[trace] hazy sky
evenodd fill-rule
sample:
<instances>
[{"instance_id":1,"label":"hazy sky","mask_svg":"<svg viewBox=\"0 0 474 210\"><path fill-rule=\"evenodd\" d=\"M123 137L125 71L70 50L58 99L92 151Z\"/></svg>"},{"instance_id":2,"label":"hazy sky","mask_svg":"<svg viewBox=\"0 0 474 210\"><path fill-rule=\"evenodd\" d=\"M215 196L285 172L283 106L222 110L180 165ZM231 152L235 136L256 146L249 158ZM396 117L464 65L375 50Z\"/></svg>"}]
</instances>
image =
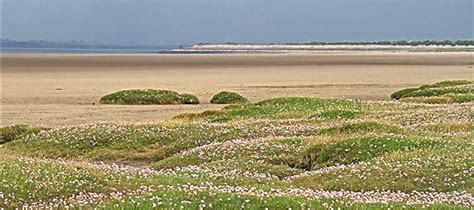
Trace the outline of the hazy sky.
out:
<instances>
[{"instance_id":1,"label":"hazy sky","mask_svg":"<svg viewBox=\"0 0 474 210\"><path fill-rule=\"evenodd\" d=\"M284 42L329 41L392 40L451 39L466 39L473 38L473 0L285 0L146 0L2 0L2 37L23 40L35 39L48 40L80 40L116 44L188 44L202 42Z\"/></svg>"}]
</instances>

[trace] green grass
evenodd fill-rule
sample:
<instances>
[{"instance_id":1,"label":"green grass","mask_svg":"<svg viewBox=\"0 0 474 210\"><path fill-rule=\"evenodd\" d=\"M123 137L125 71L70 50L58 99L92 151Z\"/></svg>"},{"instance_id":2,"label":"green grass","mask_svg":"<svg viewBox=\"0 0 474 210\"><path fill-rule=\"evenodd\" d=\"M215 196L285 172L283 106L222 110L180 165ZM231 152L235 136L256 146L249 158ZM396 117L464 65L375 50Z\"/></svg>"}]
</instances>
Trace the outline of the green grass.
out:
<instances>
[{"instance_id":1,"label":"green grass","mask_svg":"<svg viewBox=\"0 0 474 210\"><path fill-rule=\"evenodd\" d=\"M299 208L303 205L315 208L339 207L344 208L418 208L422 205L411 205L406 199L395 202L382 201L372 204L366 199L358 200L353 197L365 193L389 190L397 197L397 191L409 193L412 198L417 196L414 191L426 193L464 191L469 194L445 196L460 200L468 198L474 193L473 162L472 106L468 104L451 104L443 106L435 106L419 103L368 102L349 100L293 97L267 99L262 102L230 105L218 110L177 116L172 120L158 124L121 124L103 123L36 130L26 126L7 127L2 133L12 135L14 140L0 145L0 182L7 183L0 186L0 195L8 199L0 200L0 207L17 208L40 203L50 206L50 202L56 202L59 207L69 204L79 206L71 197L79 195L98 195L93 199L89 196L80 197L86 208L182 208L198 208L204 204L216 208ZM351 195L345 198L302 196L296 188L300 188L307 193L340 193L335 191L343 190ZM453 208L472 207L472 204L444 201L440 204L430 204L430 208ZM366 198L379 199L380 195L366 194ZM428 198L418 199L426 203ZM115 196L118 191L124 196Z\"/></svg>"},{"instance_id":2,"label":"green grass","mask_svg":"<svg viewBox=\"0 0 474 210\"><path fill-rule=\"evenodd\" d=\"M183 93L185 94L180 94L180 97L182 101L182 103L187 104L199 104L199 98L198 100L197 96L191 94Z\"/></svg>"},{"instance_id":3,"label":"green grass","mask_svg":"<svg viewBox=\"0 0 474 210\"><path fill-rule=\"evenodd\" d=\"M48 162L37 162L33 160L20 160L8 158L4 158L0 163L1 170L0 179L7 183L0 186L3 197L9 208L20 207L25 204L41 205L55 204L62 207L62 201L71 202L71 198L81 192L85 196L74 199L82 202L82 207L115 209L119 207L124 208L149 208L153 207L164 208L197 208L204 205L215 208L282 208L299 208L304 207L318 208L327 207L384 209L389 207L402 208L408 204L399 203L369 204L348 202L344 199L316 198L309 199L304 197L279 195L261 196L261 193L253 194L244 189L252 189L248 187L235 188L235 185L222 183L216 180L214 185L204 184L210 182L204 178L188 177L179 174L157 175L148 175L142 172L130 172L105 168L96 168L86 163L73 163L52 161ZM449 208L461 208L453 204L437 204L430 207ZM288 187L282 185L276 189L283 191ZM116 192L123 192L122 196L111 196ZM269 192L272 190L263 188L261 192ZM413 205L409 208L418 208L422 205ZM71 205L78 207L78 203L72 202ZM306 186L315 183L305 183Z\"/></svg>"},{"instance_id":4,"label":"green grass","mask_svg":"<svg viewBox=\"0 0 474 210\"><path fill-rule=\"evenodd\" d=\"M428 85L424 87L442 87L455 86L464 85L473 84L473 81L465 80L448 80L444 81L438 82L432 85Z\"/></svg>"},{"instance_id":5,"label":"green grass","mask_svg":"<svg viewBox=\"0 0 474 210\"><path fill-rule=\"evenodd\" d=\"M358 115L364 108L360 102L356 101L333 99L307 98L297 97L290 97L286 98L280 98L265 100L254 104L230 105L219 111L211 111L195 114L184 114L176 116L175 119L199 120L200 119L215 122L223 122L247 119L280 119L303 118L321 117L328 118L352 118Z\"/></svg>"},{"instance_id":6,"label":"green grass","mask_svg":"<svg viewBox=\"0 0 474 210\"><path fill-rule=\"evenodd\" d=\"M162 104L199 104L199 100L196 96L189 94L180 94L177 92L168 90L140 89L135 89L131 90L123 90L112 93L102 97L99 102L103 104L111 104L134 105L139 105Z\"/></svg>"},{"instance_id":7,"label":"green grass","mask_svg":"<svg viewBox=\"0 0 474 210\"><path fill-rule=\"evenodd\" d=\"M440 104L455 103L462 103L469 102L474 100L473 94L474 86L473 87L474 82L466 80L455 80L451 81L444 81L440 82L430 85L424 85L417 88L409 88L398 91L392 94L391 98L407 102L422 103Z\"/></svg>"},{"instance_id":8,"label":"green grass","mask_svg":"<svg viewBox=\"0 0 474 210\"><path fill-rule=\"evenodd\" d=\"M222 91L215 95L214 95L210 101L211 103L216 104L238 104L249 103L249 100L246 98L237 93L233 92L226 91Z\"/></svg>"},{"instance_id":9,"label":"green grass","mask_svg":"<svg viewBox=\"0 0 474 210\"><path fill-rule=\"evenodd\" d=\"M345 164L352 164L361 161L372 159L386 153L402 151L407 151L422 148L432 147L440 144L440 142L429 140L421 140L404 137L387 135L389 136L373 137L360 137L341 140L337 142L329 144L321 144L313 145L305 151L305 168L310 169L319 168L336 165Z\"/></svg>"},{"instance_id":10,"label":"green grass","mask_svg":"<svg viewBox=\"0 0 474 210\"><path fill-rule=\"evenodd\" d=\"M405 102L418 103L439 104L463 103L474 101L474 94L469 93L465 94L453 94L449 93L451 94L447 94L439 96L435 96L425 97L426 96L418 97L406 97L401 99L401 101Z\"/></svg>"},{"instance_id":11,"label":"green grass","mask_svg":"<svg viewBox=\"0 0 474 210\"><path fill-rule=\"evenodd\" d=\"M47 201L51 198L63 198L74 195L78 192L92 192L101 193L107 191L107 181L99 177L92 171L75 167L64 165L31 161L17 160L0 156L2 159L0 162L0 170L1 168L0 179L4 181L0 187L0 191L6 200L10 200L9 207L18 207L23 203L43 201Z\"/></svg>"},{"instance_id":12,"label":"green grass","mask_svg":"<svg viewBox=\"0 0 474 210\"><path fill-rule=\"evenodd\" d=\"M197 209L201 208L222 209L304 209L308 208L313 209L386 209L407 209L406 205L397 203L381 204L370 204L350 203L339 200L331 199L309 200L301 198L288 196L282 197L267 197L263 198L256 196L240 195L236 195L229 193L223 193L201 192L185 196L181 193L173 191L166 191L157 195L149 195L129 196L120 201L113 201L106 205L105 209L114 209L118 206L133 209L137 208L142 209L158 208L181 209ZM431 208L438 209L463 209L454 205L432 205ZM408 209L413 209L422 208L421 204L408 207Z\"/></svg>"},{"instance_id":13,"label":"green grass","mask_svg":"<svg viewBox=\"0 0 474 210\"><path fill-rule=\"evenodd\" d=\"M295 184L301 186L332 190L348 189L355 190L381 190L422 191L434 190L443 192L448 191L463 191L474 192L474 180L470 176L471 172L465 170L474 166L472 150L472 143L464 143L448 142L450 143L439 147L429 147L415 150L401 151L386 154L378 158L355 165L351 167L334 170L327 173L317 174L300 177L294 180Z\"/></svg>"},{"instance_id":14,"label":"green grass","mask_svg":"<svg viewBox=\"0 0 474 210\"><path fill-rule=\"evenodd\" d=\"M404 130L401 128L396 126L367 121L367 122L356 123L346 124L343 125L338 127L333 127L321 130L319 133L321 135L331 135L340 134L361 133L373 132L382 133L404 133Z\"/></svg>"},{"instance_id":15,"label":"green grass","mask_svg":"<svg viewBox=\"0 0 474 210\"><path fill-rule=\"evenodd\" d=\"M424 97L439 96L447 94L465 94L472 93L472 87L467 87L461 86L463 87L448 87L432 88L428 88L415 91L403 95L403 97Z\"/></svg>"},{"instance_id":16,"label":"green grass","mask_svg":"<svg viewBox=\"0 0 474 210\"><path fill-rule=\"evenodd\" d=\"M413 92L419 90L419 88L405 88L407 89L403 89L398 91L391 94L391 98L393 99L397 99L397 100L402 98L405 95Z\"/></svg>"},{"instance_id":17,"label":"green grass","mask_svg":"<svg viewBox=\"0 0 474 210\"><path fill-rule=\"evenodd\" d=\"M3 144L14 140L25 134L37 133L43 129L44 128L32 127L25 125L19 124L21 125L14 125L0 128L0 144Z\"/></svg>"}]
</instances>

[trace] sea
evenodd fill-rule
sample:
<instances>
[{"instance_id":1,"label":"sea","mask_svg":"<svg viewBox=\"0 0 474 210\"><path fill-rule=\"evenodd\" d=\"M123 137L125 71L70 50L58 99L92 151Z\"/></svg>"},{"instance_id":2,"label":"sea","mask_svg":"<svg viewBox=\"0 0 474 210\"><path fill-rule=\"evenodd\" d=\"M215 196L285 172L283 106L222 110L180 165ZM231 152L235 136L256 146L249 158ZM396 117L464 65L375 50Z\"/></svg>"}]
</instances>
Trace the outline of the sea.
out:
<instances>
[{"instance_id":1,"label":"sea","mask_svg":"<svg viewBox=\"0 0 474 210\"><path fill-rule=\"evenodd\" d=\"M2 47L1 49L2 53L66 53L89 54L160 54L166 52L172 48L147 48L143 49L139 48L116 48L118 49L110 48L20 48Z\"/></svg>"}]
</instances>

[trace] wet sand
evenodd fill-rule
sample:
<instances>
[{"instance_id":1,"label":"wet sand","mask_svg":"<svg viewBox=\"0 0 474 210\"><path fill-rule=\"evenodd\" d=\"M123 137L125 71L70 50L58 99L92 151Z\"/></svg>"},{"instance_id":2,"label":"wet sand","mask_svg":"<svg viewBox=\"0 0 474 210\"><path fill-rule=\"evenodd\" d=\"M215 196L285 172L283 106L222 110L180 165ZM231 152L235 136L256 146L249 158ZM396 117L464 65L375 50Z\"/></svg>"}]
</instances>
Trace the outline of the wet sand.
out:
<instances>
[{"instance_id":1,"label":"wet sand","mask_svg":"<svg viewBox=\"0 0 474 210\"><path fill-rule=\"evenodd\" d=\"M166 120L177 114L187 112L198 112L209 109L218 109L223 106L209 104L209 100L217 91L226 90L239 92L253 101L282 96L315 96L329 98L347 98L371 100L388 100L391 93L401 88L450 79L474 79L473 53L394 53L353 52L347 53L293 54L257 54L201 55L116 55L92 54L2 54L2 125L6 125L23 123L33 125L58 126L101 121L146 123ZM145 88L168 89L196 94L201 101L202 105L165 105L143 106L97 105L101 96L119 89Z\"/></svg>"}]
</instances>

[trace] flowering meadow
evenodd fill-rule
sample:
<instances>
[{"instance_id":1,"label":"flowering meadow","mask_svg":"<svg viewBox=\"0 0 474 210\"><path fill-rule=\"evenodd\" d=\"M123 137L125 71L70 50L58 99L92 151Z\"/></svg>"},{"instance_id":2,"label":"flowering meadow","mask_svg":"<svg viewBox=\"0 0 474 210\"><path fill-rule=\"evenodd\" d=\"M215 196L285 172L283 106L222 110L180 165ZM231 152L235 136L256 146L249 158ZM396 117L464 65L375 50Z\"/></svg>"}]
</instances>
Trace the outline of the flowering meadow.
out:
<instances>
[{"instance_id":1,"label":"flowering meadow","mask_svg":"<svg viewBox=\"0 0 474 210\"><path fill-rule=\"evenodd\" d=\"M217 111L208 111L196 114L183 114L161 124L126 124L101 123L51 128L25 127L6 143L0 145L0 208L115 208L218 209L333 209L342 208L401 209L425 208L452 209L474 208L474 143L472 122L474 103L432 104L401 101L369 101L292 97L265 100L257 103L231 105Z\"/></svg>"}]
</instances>

